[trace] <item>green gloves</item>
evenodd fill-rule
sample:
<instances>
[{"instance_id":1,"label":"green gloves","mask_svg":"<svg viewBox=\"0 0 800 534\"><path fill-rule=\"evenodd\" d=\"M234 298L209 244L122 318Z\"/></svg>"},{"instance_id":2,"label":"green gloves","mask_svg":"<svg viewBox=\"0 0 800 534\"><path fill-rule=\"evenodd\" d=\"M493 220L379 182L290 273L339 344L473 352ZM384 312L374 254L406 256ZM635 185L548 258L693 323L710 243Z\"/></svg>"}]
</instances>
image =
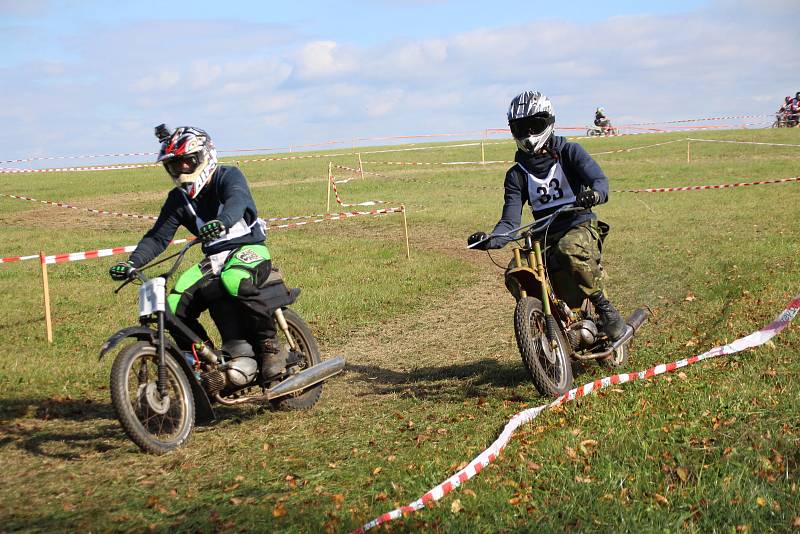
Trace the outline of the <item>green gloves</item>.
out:
<instances>
[{"instance_id":1,"label":"green gloves","mask_svg":"<svg viewBox=\"0 0 800 534\"><path fill-rule=\"evenodd\" d=\"M221 237L226 231L225 225L220 220L211 220L203 225L199 230L199 237L203 242L207 243Z\"/></svg>"},{"instance_id":2,"label":"green gloves","mask_svg":"<svg viewBox=\"0 0 800 534\"><path fill-rule=\"evenodd\" d=\"M109 273L112 279L116 281L124 281L129 279L136 270L132 263L129 261L127 262L121 262L114 265L109 269Z\"/></svg>"}]
</instances>

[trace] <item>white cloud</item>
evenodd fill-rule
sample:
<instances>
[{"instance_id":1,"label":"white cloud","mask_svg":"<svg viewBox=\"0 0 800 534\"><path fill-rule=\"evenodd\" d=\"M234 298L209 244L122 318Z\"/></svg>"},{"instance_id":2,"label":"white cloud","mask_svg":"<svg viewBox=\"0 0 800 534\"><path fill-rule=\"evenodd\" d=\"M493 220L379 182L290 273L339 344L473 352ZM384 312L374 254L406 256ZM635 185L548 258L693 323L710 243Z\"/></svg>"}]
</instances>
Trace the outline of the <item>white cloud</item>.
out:
<instances>
[{"instance_id":1,"label":"white cloud","mask_svg":"<svg viewBox=\"0 0 800 534\"><path fill-rule=\"evenodd\" d=\"M503 126L506 106L513 95L529 87L544 90L555 102L559 124L585 124L599 104L620 120L639 121L772 112L784 96L799 89L800 58L794 52L798 43L794 28L784 22L791 2L746 0L730 0L696 12L673 15L614 17L584 25L558 20L523 22L507 27L488 27L427 39L399 39L359 45L325 38L303 39L297 30L281 26L233 21L210 23L166 21L85 30L62 43L70 53L68 59L40 59L0 70L0 90L5 99L1 112L0 143L21 155L45 145L54 153L142 149L152 146L152 125L162 122L198 124L226 141L240 146L313 143L342 137L475 130ZM130 136L105 136L90 125L123 123ZM146 125L138 137L135 132L136 125Z\"/></svg>"},{"instance_id":2,"label":"white cloud","mask_svg":"<svg viewBox=\"0 0 800 534\"><path fill-rule=\"evenodd\" d=\"M335 41L315 41L302 46L294 56L295 64L294 73L297 79L310 81L344 75L354 72L358 69L358 61L351 52L342 48Z\"/></svg>"}]
</instances>

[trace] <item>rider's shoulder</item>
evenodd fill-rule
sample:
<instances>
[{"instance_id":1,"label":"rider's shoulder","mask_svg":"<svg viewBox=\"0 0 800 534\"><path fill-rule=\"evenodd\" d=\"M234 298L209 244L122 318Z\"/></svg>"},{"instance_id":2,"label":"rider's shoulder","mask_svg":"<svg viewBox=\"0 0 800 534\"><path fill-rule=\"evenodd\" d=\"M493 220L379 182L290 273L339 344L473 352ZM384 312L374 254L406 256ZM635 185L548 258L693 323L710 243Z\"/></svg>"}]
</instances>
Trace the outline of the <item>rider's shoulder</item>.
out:
<instances>
[{"instance_id":1,"label":"rider's shoulder","mask_svg":"<svg viewBox=\"0 0 800 534\"><path fill-rule=\"evenodd\" d=\"M240 169L235 166L221 165L217 168L214 179L220 182L227 181L236 181L245 179L244 175Z\"/></svg>"}]
</instances>

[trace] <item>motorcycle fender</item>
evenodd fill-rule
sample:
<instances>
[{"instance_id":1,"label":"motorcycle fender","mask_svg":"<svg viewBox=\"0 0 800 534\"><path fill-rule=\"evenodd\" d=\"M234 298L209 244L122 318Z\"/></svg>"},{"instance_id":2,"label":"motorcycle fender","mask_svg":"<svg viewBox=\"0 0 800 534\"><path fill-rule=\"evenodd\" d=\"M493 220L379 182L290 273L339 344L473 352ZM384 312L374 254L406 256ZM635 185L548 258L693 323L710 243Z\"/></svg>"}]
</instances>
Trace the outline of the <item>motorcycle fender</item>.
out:
<instances>
[{"instance_id":1,"label":"motorcycle fender","mask_svg":"<svg viewBox=\"0 0 800 534\"><path fill-rule=\"evenodd\" d=\"M507 277L513 280L530 295L541 295L541 283L536 272L526 266L509 270L506 275Z\"/></svg>"},{"instance_id":2,"label":"motorcycle fender","mask_svg":"<svg viewBox=\"0 0 800 534\"><path fill-rule=\"evenodd\" d=\"M195 401L195 422L200 425L212 422L216 419L211 402L205 390L195 377L193 370L186 361L181 352L171 341L167 338L166 354L178 362L184 372L189 379ZM136 326L122 329L114 334L102 345L99 357L101 359L124 339L131 337L143 341L147 341L155 344L156 332L143 326Z\"/></svg>"},{"instance_id":3,"label":"motorcycle fender","mask_svg":"<svg viewBox=\"0 0 800 534\"><path fill-rule=\"evenodd\" d=\"M134 337L138 340L155 342L154 338L156 333L150 329L142 326L135 326L122 329L111 336L101 347L98 359L102 359L106 353L110 351L124 339L128 337Z\"/></svg>"}]
</instances>

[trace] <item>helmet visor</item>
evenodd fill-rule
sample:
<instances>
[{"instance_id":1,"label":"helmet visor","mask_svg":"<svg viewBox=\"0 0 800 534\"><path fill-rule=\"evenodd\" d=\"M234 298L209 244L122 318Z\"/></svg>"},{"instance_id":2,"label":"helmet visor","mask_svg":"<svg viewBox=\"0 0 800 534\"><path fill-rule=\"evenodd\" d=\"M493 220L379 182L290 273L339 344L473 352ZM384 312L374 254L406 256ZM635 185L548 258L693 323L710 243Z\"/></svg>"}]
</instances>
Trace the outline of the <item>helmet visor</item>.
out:
<instances>
[{"instance_id":1,"label":"helmet visor","mask_svg":"<svg viewBox=\"0 0 800 534\"><path fill-rule=\"evenodd\" d=\"M170 158L164 161L164 166L168 173L173 177L177 177L183 174L191 174L195 172L201 162L201 159L198 153L194 153L188 155Z\"/></svg>"},{"instance_id":2,"label":"helmet visor","mask_svg":"<svg viewBox=\"0 0 800 534\"><path fill-rule=\"evenodd\" d=\"M545 112L540 112L528 117L517 119L510 122L509 127L514 138L521 139L526 138L532 135L541 135L548 127L554 123L555 117L549 113Z\"/></svg>"}]
</instances>

